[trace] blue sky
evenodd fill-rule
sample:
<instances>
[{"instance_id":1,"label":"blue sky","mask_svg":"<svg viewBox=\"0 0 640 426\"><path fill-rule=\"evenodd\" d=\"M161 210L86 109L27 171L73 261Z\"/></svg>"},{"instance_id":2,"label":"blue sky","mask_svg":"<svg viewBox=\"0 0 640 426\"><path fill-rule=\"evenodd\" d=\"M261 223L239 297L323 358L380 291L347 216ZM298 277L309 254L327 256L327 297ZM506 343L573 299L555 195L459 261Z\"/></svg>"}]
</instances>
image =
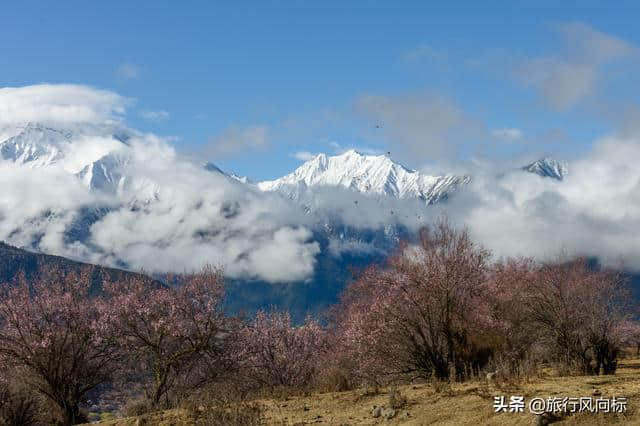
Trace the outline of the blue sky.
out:
<instances>
[{"instance_id":1,"label":"blue sky","mask_svg":"<svg viewBox=\"0 0 640 426\"><path fill-rule=\"evenodd\" d=\"M223 168L256 179L274 178L296 168L304 153L335 152L352 147L375 151L392 151L396 157L414 169L437 164L443 167L466 162L473 156L501 158L550 154L569 158L588 148L596 137L625 128L624 118L638 103L638 58L640 6L635 2L565 2L559 7L553 2L390 2L337 1L175 2L164 1L54 2L20 1L3 5L3 24L0 28L0 86L20 86L44 82L84 84L110 90L134 99L126 118L133 127L176 138L175 146L187 154L214 161Z\"/></svg>"}]
</instances>

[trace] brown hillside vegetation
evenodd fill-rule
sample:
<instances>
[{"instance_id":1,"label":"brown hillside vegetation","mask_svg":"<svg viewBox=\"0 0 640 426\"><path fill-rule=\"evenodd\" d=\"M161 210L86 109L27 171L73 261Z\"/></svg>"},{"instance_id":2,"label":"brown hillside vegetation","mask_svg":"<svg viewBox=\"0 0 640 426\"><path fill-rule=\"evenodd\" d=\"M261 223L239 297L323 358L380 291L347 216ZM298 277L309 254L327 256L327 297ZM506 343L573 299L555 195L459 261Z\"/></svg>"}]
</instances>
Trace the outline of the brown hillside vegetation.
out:
<instances>
[{"instance_id":1,"label":"brown hillside vegetation","mask_svg":"<svg viewBox=\"0 0 640 426\"><path fill-rule=\"evenodd\" d=\"M418 384L401 386L397 388L401 395L406 398L406 404L396 410L396 415L390 420L373 416L373 406L389 407L391 388L381 389L377 392L363 389L345 392L317 393L307 396L264 399L243 404L239 409L244 410L259 404L263 409L259 425L307 425L314 424L337 425L370 425L387 424L410 425L524 425L547 424L525 409L525 413L493 413L493 396L523 395L527 401L532 397L583 397L601 393L602 397L628 397L627 413L623 414L605 414L579 413L552 420L554 424L581 425L640 424L640 412L636 406L640 398L640 358L621 359L619 368L615 375L605 376L578 376L554 377L549 370L541 378L519 383L479 380L451 384ZM173 426L198 424L206 425L231 424L229 420L215 419L215 413L207 412L208 408L200 406L194 412L187 410L172 410L140 416L101 422L103 426L157 425Z\"/></svg>"}]
</instances>

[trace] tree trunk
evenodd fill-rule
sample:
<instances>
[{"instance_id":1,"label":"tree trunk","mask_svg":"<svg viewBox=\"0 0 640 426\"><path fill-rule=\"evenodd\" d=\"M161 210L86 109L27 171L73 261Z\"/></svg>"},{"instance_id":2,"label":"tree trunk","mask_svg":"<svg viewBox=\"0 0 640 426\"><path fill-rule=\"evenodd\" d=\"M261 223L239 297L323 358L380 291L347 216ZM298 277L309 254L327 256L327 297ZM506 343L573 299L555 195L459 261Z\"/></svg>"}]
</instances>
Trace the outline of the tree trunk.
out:
<instances>
[{"instance_id":1,"label":"tree trunk","mask_svg":"<svg viewBox=\"0 0 640 426\"><path fill-rule=\"evenodd\" d=\"M78 404L68 404L64 407L63 418L63 426L70 426L78 424L85 423L86 419L84 417L80 412Z\"/></svg>"}]
</instances>

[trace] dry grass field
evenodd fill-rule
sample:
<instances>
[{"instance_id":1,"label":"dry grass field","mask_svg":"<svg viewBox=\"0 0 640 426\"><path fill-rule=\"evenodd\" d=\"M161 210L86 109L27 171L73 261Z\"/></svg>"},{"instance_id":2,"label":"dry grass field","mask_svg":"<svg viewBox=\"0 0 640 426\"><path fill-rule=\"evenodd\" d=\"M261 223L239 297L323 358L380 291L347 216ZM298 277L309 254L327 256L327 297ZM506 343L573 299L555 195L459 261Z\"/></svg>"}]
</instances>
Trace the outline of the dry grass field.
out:
<instances>
[{"instance_id":1,"label":"dry grass field","mask_svg":"<svg viewBox=\"0 0 640 426\"><path fill-rule=\"evenodd\" d=\"M617 374L613 376L588 376L554 377L550 375L520 383L498 382L482 380L459 384L422 384L401 386L397 388L402 396L406 397L406 404L395 410L394 418L374 417L374 406L390 406L390 389L380 389L377 393L371 390L357 390L344 392L324 393L275 399L265 399L257 401L264 409L261 424L272 425L386 425L524 425L547 424L525 409L525 413L495 413L493 409L493 396L524 395L527 402L531 397L584 397L601 394L601 398L628 397L626 414L582 413L569 415L551 420L553 424L572 425L606 425L615 424L640 425L640 411L636 408L640 400L640 358L621 359ZM173 410L165 412L150 414L135 418L120 419L102 422L104 426L177 425L197 424L195 418L184 410ZM215 425L224 423L209 420L198 424Z\"/></svg>"}]
</instances>

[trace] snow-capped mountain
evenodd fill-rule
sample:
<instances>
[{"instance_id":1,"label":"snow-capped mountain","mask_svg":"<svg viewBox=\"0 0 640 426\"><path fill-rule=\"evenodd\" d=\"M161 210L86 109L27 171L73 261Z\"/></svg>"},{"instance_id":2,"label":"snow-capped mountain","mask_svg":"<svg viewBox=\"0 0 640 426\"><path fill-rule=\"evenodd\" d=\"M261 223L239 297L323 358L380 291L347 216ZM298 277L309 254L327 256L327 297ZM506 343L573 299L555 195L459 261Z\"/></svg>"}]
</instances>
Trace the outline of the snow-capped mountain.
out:
<instances>
[{"instance_id":1,"label":"snow-capped mountain","mask_svg":"<svg viewBox=\"0 0 640 426\"><path fill-rule=\"evenodd\" d=\"M365 155L354 150L350 150L340 155L330 156L321 153L303 164L292 173L276 180L259 182L257 186L264 191L278 191L285 194L293 199L298 199L301 193L308 188L320 186L337 186L363 193L406 199L412 198L421 200L428 204L434 203L444 199L459 187L469 182L470 178L466 176L445 175L441 176L429 176L408 168L394 161L387 155Z\"/></svg>"},{"instance_id":2,"label":"snow-capped mountain","mask_svg":"<svg viewBox=\"0 0 640 426\"><path fill-rule=\"evenodd\" d=\"M72 134L67 131L63 131L35 123L30 123L22 127L17 128L18 133L2 142L0 146L0 154L3 159L19 164L34 167L45 167L50 166L58 162L64 157L64 153L71 145Z\"/></svg>"},{"instance_id":3,"label":"snow-capped mountain","mask_svg":"<svg viewBox=\"0 0 640 426\"><path fill-rule=\"evenodd\" d=\"M527 165L522 168L525 171L536 174L543 177L547 177L561 181L563 180L568 173L568 166L566 162L562 161L558 161L548 157L546 157Z\"/></svg>"},{"instance_id":4,"label":"snow-capped mountain","mask_svg":"<svg viewBox=\"0 0 640 426\"><path fill-rule=\"evenodd\" d=\"M79 172L75 174L86 186L92 189L98 189L109 192L115 193L124 182L125 177L123 173L129 161L128 157L115 153L110 153L87 165Z\"/></svg>"},{"instance_id":5,"label":"snow-capped mountain","mask_svg":"<svg viewBox=\"0 0 640 426\"><path fill-rule=\"evenodd\" d=\"M5 140L0 142L0 159L21 166L32 168L60 168L78 177L88 188L113 192L121 185L124 178L124 169L129 161L124 152L127 146L127 135L118 133L117 128L89 129L60 129L37 123L28 123L22 126L17 126L13 131L14 135Z\"/></svg>"},{"instance_id":6,"label":"snow-capped mountain","mask_svg":"<svg viewBox=\"0 0 640 426\"><path fill-rule=\"evenodd\" d=\"M444 200L454 192L470 182L470 176L448 175L430 176L408 168L394 161L387 155L367 155L354 150L349 150L339 155L331 156L319 154L299 167L291 173L278 179L254 183L247 178L223 171L212 163L205 163L204 168L209 171L219 173L236 182L258 188L262 191L276 191L297 202L309 194L311 188L335 186L378 197L385 196L401 199L418 199L429 205ZM89 188L111 192L115 192L125 181L130 160L126 154L128 136L118 135L118 129L93 129L88 133L81 129L60 129L37 123L28 123L13 130L14 135L0 142L0 159L32 168L60 167L75 175ZM567 163L546 157L524 166L521 170L561 181L568 174Z\"/></svg>"}]
</instances>

